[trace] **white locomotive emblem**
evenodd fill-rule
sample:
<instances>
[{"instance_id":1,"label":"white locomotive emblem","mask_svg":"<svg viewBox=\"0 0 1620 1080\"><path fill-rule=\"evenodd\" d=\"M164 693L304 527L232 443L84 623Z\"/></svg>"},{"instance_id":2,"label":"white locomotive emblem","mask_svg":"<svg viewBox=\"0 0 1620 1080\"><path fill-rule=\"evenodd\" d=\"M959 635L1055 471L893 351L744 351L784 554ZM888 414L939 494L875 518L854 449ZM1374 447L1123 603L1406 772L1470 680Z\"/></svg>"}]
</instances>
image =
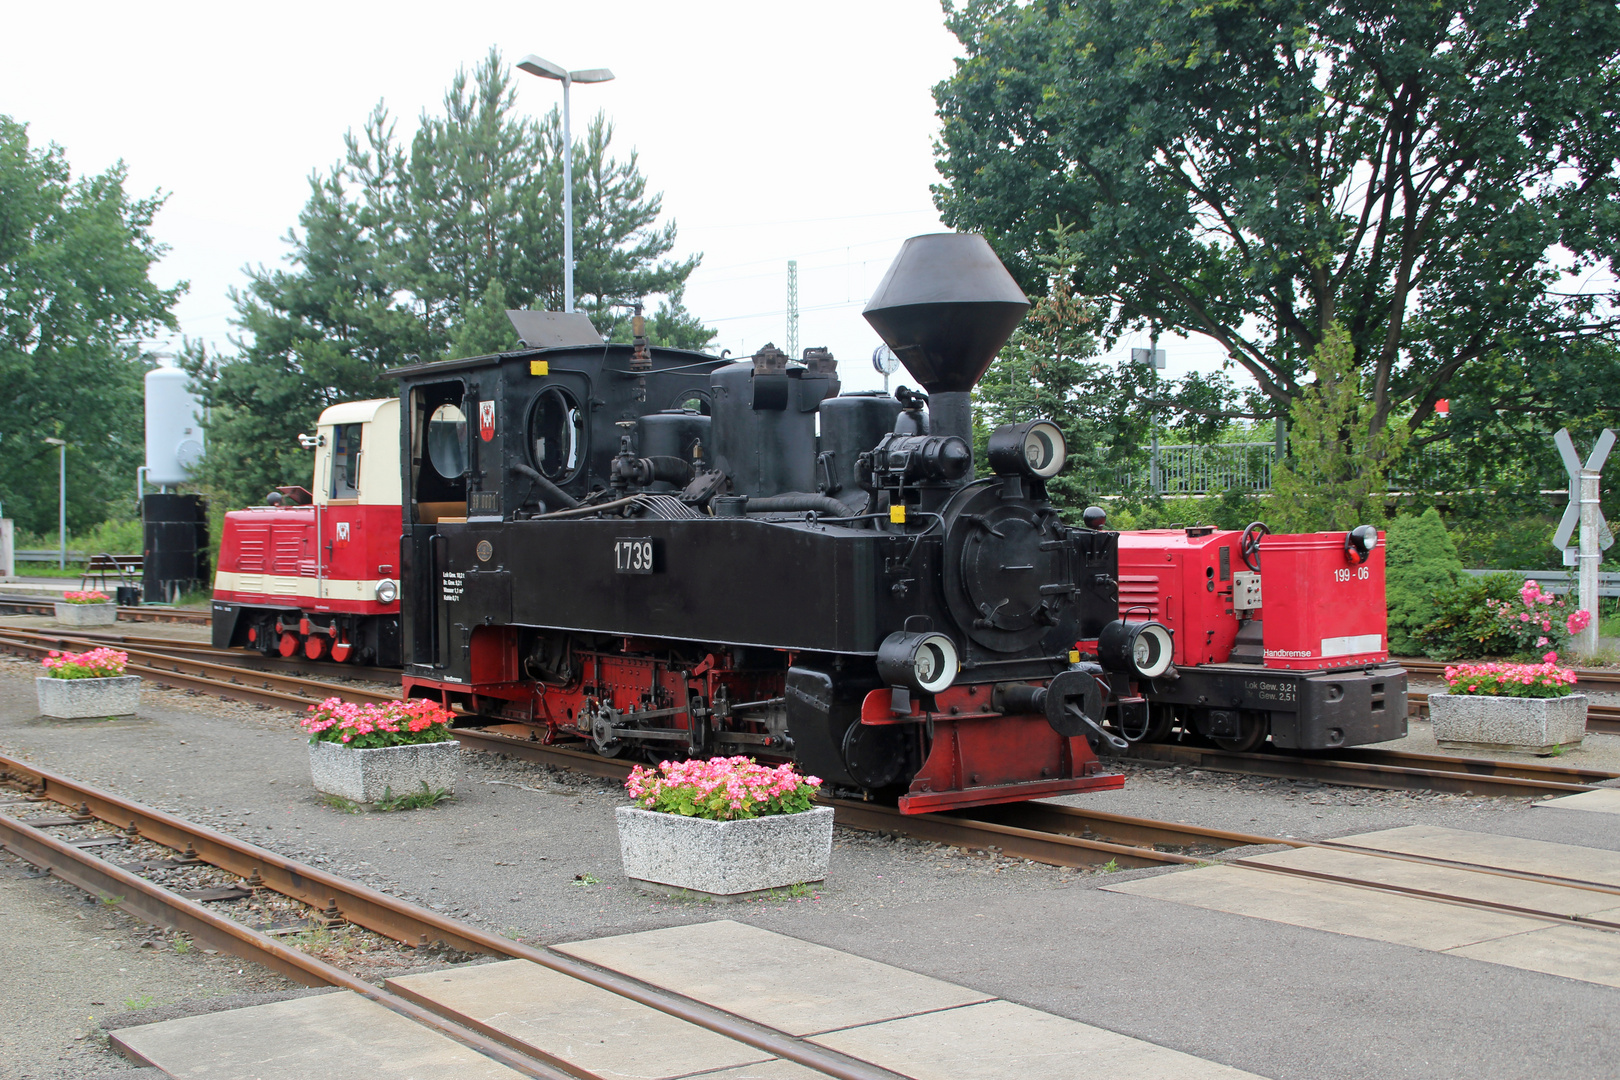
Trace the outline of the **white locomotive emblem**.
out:
<instances>
[{"instance_id":1,"label":"white locomotive emblem","mask_svg":"<svg viewBox=\"0 0 1620 1080\"><path fill-rule=\"evenodd\" d=\"M341 521L335 523L335 537L336 541L339 546L345 546L350 542L351 534L351 527L349 522Z\"/></svg>"},{"instance_id":2,"label":"white locomotive emblem","mask_svg":"<svg viewBox=\"0 0 1620 1080\"><path fill-rule=\"evenodd\" d=\"M487 442L492 441L495 433L496 416L495 411L495 404L493 400L479 402L479 417L480 433L482 440Z\"/></svg>"}]
</instances>

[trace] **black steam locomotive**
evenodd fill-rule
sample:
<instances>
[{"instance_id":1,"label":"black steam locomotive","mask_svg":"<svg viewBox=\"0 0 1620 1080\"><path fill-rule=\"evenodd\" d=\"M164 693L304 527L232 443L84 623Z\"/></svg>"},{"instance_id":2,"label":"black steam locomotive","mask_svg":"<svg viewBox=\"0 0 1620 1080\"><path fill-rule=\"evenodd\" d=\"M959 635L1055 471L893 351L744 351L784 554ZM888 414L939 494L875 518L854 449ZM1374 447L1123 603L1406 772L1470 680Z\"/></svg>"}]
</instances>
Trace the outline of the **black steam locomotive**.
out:
<instances>
[{"instance_id":1,"label":"black steam locomotive","mask_svg":"<svg viewBox=\"0 0 1620 1080\"><path fill-rule=\"evenodd\" d=\"M1029 304L982 237L942 233L908 240L864 313L922 387L922 392L840 394L836 362L824 349L794 359L769 346L744 363L637 343L604 345L584 317L515 313L524 351L398 368L404 487L400 595L405 692L538 729L547 742L586 741L600 754L657 757L743 753L793 759L840 790L894 796L908 813L1115 787L1123 780L1100 770L1097 749L1127 745L1100 725L1106 691L1130 703L1133 680L1163 674L1171 662L1171 636L1159 622L1120 620L1117 533L1066 526L1046 499L1045 483L1064 466L1063 435L1048 421L1005 426L991 436L986 475L975 472L968 395Z\"/></svg>"}]
</instances>

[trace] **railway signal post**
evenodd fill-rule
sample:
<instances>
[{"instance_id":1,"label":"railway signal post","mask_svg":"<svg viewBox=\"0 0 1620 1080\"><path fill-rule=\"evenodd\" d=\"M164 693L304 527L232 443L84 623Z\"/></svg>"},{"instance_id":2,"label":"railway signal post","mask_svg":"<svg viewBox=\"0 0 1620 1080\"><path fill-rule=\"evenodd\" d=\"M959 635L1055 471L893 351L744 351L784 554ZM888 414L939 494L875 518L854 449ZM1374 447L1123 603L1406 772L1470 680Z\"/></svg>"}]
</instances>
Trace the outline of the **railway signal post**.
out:
<instances>
[{"instance_id":1,"label":"railway signal post","mask_svg":"<svg viewBox=\"0 0 1620 1080\"><path fill-rule=\"evenodd\" d=\"M1615 539L1601 511L1600 498L1601 470L1616 438L1614 430L1604 428L1583 467L1567 429L1560 429L1553 438L1570 478L1569 504L1553 538L1553 545L1564 552L1566 565L1571 562L1568 544L1578 525L1578 605L1592 615L1589 625L1574 638L1575 651L1582 657L1589 657L1597 651L1599 631L1599 587L1602 552L1612 546Z\"/></svg>"}]
</instances>

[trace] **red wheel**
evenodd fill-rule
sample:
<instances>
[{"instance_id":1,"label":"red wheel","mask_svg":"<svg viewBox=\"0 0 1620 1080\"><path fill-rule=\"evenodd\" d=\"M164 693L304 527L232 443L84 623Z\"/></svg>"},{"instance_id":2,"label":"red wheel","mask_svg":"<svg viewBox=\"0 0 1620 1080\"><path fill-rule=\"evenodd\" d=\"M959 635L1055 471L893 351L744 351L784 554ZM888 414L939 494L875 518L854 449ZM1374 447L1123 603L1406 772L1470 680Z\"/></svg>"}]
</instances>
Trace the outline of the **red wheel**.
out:
<instances>
[{"instance_id":1,"label":"red wheel","mask_svg":"<svg viewBox=\"0 0 1620 1080\"><path fill-rule=\"evenodd\" d=\"M247 640L251 643L256 643L258 638L258 632L256 627L250 627L247 633Z\"/></svg>"},{"instance_id":2,"label":"red wheel","mask_svg":"<svg viewBox=\"0 0 1620 1080\"><path fill-rule=\"evenodd\" d=\"M343 662L347 660L353 651L353 646L347 640L335 642L332 647L332 660L339 662Z\"/></svg>"},{"instance_id":3,"label":"red wheel","mask_svg":"<svg viewBox=\"0 0 1620 1080\"><path fill-rule=\"evenodd\" d=\"M307 638L304 644L305 655L312 660L320 660L325 652L327 640L324 636L316 634Z\"/></svg>"},{"instance_id":4,"label":"red wheel","mask_svg":"<svg viewBox=\"0 0 1620 1080\"><path fill-rule=\"evenodd\" d=\"M288 658L292 657L297 651L299 642L297 635L292 633L283 633L279 641L278 650L281 656Z\"/></svg>"}]
</instances>

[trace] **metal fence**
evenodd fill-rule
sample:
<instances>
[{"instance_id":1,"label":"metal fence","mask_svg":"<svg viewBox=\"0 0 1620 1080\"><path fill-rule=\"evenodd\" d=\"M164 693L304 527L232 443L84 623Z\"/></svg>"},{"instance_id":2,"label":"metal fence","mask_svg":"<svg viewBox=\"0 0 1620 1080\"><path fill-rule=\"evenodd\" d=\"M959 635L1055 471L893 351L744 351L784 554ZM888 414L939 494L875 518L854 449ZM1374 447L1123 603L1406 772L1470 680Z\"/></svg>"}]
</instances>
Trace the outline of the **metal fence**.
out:
<instances>
[{"instance_id":1,"label":"metal fence","mask_svg":"<svg viewBox=\"0 0 1620 1080\"><path fill-rule=\"evenodd\" d=\"M1118 469L1115 479L1120 491L1145 490L1164 495L1196 495L1220 493L1233 488L1251 491L1269 491L1275 450L1270 443L1233 443L1205 445L1154 445L1148 450L1146 461Z\"/></svg>"},{"instance_id":2,"label":"metal fence","mask_svg":"<svg viewBox=\"0 0 1620 1080\"><path fill-rule=\"evenodd\" d=\"M1470 569L1463 572L1475 577L1493 574L1507 574L1535 580L1544 591L1556 595L1570 594L1575 588L1575 572L1556 570L1476 570ZM1602 597L1620 597L1620 572L1600 572L1598 594Z\"/></svg>"}]
</instances>

